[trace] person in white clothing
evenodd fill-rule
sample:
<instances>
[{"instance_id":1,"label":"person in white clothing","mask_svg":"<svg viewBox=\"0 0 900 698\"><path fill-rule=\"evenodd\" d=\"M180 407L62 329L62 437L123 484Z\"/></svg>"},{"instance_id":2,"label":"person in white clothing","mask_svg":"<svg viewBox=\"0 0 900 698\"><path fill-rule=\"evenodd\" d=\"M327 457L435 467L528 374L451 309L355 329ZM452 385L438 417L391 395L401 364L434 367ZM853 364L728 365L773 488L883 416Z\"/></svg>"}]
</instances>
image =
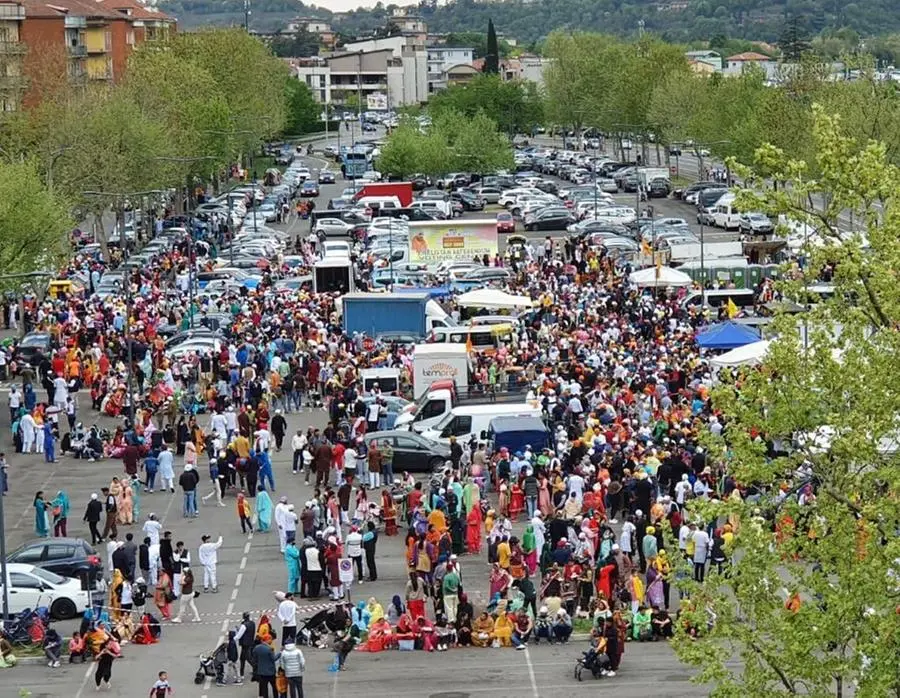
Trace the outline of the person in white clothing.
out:
<instances>
[{"instance_id":1,"label":"person in white clothing","mask_svg":"<svg viewBox=\"0 0 900 698\"><path fill-rule=\"evenodd\" d=\"M294 642L296 638L298 605L293 601L293 593L287 592L279 605L277 611L278 618L282 623L282 645Z\"/></svg>"},{"instance_id":2,"label":"person in white clothing","mask_svg":"<svg viewBox=\"0 0 900 698\"><path fill-rule=\"evenodd\" d=\"M22 453L31 453L35 445L36 435L36 425L33 417L28 411L20 418L20 428L23 442L22 449Z\"/></svg>"},{"instance_id":3,"label":"person in white clothing","mask_svg":"<svg viewBox=\"0 0 900 698\"><path fill-rule=\"evenodd\" d=\"M675 489L675 493L676 503L681 507L683 507L686 498L690 497L692 490L688 474L682 474L681 481L676 484Z\"/></svg>"},{"instance_id":4,"label":"person in white clothing","mask_svg":"<svg viewBox=\"0 0 900 698\"><path fill-rule=\"evenodd\" d=\"M287 497L281 496L274 509L273 518L277 528L279 539L280 550L283 555L286 546L285 515L288 512Z\"/></svg>"},{"instance_id":5,"label":"person in white clothing","mask_svg":"<svg viewBox=\"0 0 900 698\"><path fill-rule=\"evenodd\" d=\"M633 516L629 515L623 525L619 541L621 551L631 560L633 553L633 542L636 531L636 527L634 523Z\"/></svg>"},{"instance_id":6,"label":"person in white clothing","mask_svg":"<svg viewBox=\"0 0 900 698\"><path fill-rule=\"evenodd\" d=\"M211 589L213 593L217 593L218 589L216 573L217 559L217 550L221 547L223 540L221 534L215 543L210 542L212 536L204 535L198 551L198 559L204 568L204 592L208 592Z\"/></svg>"},{"instance_id":7,"label":"person in white clothing","mask_svg":"<svg viewBox=\"0 0 900 698\"><path fill-rule=\"evenodd\" d=\"M363 559L362 536L357 526L352 526L346 538L346 554L353 562L356 568L357 577L359 585L363 583Z\"/></svg>"},{"instance_id":8,"label":"person in white clothing","mask_svg":"<svg viewBox=\"0 0 900 698\"><path fill-rule=\"evenodd\" d=\"M151 545L159 545L160 541L160 536L162 529L162 524L158 521L155 513L150 513L147 520L143 526L143 532L145 536L149 537L151 541Z\"/></svg>"},{"instance_id":9,"label":"person in white clothing","mask_svg":"<svg viewBox=\"0 0 900 698\"><path fill-rule=\"evenodd\" d=\"M295 512L295 508L293 504L288 504L283 516L285 539L285 548L288 542L292 542L296 540L296 534L298 518Z\"/></svg>"},{"instance_id":10,"label":"person in white clothing","mask_svg":"<svg viewBox=\"0 0 900 698\"><path fill-rule=\"evenodd\" d=\"M53 404L61 411L65 411L68 394L68 385L66 381L61 375L59 375L53 380L54 392L54 397Z\"/></svg>"}]
</instances>

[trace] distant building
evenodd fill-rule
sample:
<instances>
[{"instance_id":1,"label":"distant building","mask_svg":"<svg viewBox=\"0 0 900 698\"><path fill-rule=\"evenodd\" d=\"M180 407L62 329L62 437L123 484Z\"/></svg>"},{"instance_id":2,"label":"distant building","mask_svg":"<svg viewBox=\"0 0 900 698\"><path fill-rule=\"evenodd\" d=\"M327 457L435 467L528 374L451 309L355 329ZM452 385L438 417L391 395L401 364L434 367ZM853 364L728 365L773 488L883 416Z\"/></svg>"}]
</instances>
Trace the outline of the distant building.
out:
<instances>
[{"instance_id":1,"label":"distant building","mask_svg":"<svg viewBox=\"0 0 900 698\"><path fill-rule=\"evenodd\" d=\"M414 14L406 8L396 8L393 15L388 20L388 30L393 33L398 33L405 36L412 36L417 38L420 43L424 45L428 34L426 22L419 16Z\"/></svg>"},{"instance_id":2,"label":"distant building","mask_svg":"<svg viewBox=\"0 0 900 698\"><path fill-rule=\"evenodd\" d=\"M500 59L499 64L499 74L502 80L506 81L519 80L526 80L534 82L539 85L543 85L543 73L548 63L547 59L536 55L522 54L518 58ZM484 59L476 59L473 64L480 73L484 68Z\"/></svg>"},{"instance_id":3,"label":"distant building","mask_svg":"<svg viewBox=\"0 0 900 698\"><path fill-rule=\"evenodd\" d=\"M777 77L779 66L778 61L760 53L752 52L746 52L727 57L723 69L723 74L730 76L736 76L742 74L747 67L753 65L763 70L767 80L773 80Z\"/></svg>"},{"instance_id":4,"label":"distant building","mask_svg":"<svg viewBox=\"0 0 900 698\"><path fill-rule=\"evenodd\" d=\"M332 28L329 22L315 18L295 18L288 23L286 30L279 33L293 35L299 32L307 32L314 35L318 38L321 45L327 48L334 48L337 40L337 34Z\"/></svg>"},{"instance_id":5,"label":"distant building","mask_svg":"<svg viewBox=\"0 0 900 698\"><path fill-rule=\"evenodd\" d=\"M709 72L701 67L693 67L696 65L707 65L711 67L714 72L721 72L723 68L721 54L715 51L709 50L686 51L685 56L692 65L692 68L697 72Z\"/></svg>"},{"instance_id":6,"label":"distant building","mask_svg":"<svg viewBox=\"0 0 900 698\"><path fill-rule=\"evenodd\" d=\"M472 64L474 49L468 48L437 46L431 46L426 49L427 57L427 70L428 90L429 94L444 89L453 84L458 84L468 81L478 72Z\"/></svg>"}]
</instances>

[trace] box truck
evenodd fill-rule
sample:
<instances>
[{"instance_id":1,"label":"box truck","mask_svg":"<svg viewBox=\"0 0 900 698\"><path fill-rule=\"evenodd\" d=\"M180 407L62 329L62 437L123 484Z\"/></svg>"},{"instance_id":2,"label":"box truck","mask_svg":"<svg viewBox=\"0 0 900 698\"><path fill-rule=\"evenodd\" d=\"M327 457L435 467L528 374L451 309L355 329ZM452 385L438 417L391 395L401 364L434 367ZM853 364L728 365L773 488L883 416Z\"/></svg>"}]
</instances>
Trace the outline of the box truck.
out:
<instances>
[{"instance_id":1,"label":"box truck","mask_svg":"<svg viewBox=\"0 0 900 698\"><path fill-rule=\"evenodd\" d=\"M413 353L413 370L412 374L414 399L418 399L425 392L437 381L449 380L454 382L458 391L465 394L468 389L469 358L465 344L420 344L415 346Z\"/></svg>"},{"instance_id":2,"label":"box truck","mask_svg":"<svg viewBox=\"0 0 900 698\"><path fill-rule=\"evenodd\" d=\"M344 332L351 335L355 332L374 338L387 334L394 335L403 335L419 338L425 338L434 327L448 327L456 324L431 297L427 291L404 293L355 293L344 296L338 306L338 312L342 315Z\"/></svg>"}]
</instances>

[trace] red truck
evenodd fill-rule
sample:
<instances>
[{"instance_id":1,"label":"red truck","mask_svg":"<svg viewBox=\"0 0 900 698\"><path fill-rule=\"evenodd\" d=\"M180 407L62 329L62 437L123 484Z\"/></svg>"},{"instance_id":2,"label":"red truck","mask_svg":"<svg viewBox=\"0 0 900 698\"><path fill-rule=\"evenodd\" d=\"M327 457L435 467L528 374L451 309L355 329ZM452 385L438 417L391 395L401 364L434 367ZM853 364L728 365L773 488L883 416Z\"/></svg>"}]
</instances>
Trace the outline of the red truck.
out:
<instances>
[{"instance_id":1,"label":"red truck","mask_svg":"<svg viewBox=\"0 0 900 698\"><path fill-rule=\"evenodd\" d=\"M364 185L354 196L354 201L358 201L364 197L396 197L400 200L401 208L405 208L409 207L413 200L413 190L411 182L379 182Z\"/></svg>"}]
</instances>

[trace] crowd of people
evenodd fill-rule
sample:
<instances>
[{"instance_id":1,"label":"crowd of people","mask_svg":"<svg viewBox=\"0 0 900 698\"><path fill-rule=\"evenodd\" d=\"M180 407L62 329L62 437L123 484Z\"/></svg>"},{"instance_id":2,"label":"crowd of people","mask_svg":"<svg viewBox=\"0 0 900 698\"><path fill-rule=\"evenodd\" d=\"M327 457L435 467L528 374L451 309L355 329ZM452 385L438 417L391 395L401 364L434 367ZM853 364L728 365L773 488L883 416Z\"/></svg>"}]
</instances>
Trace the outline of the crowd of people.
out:
<instances>
[{"instance_id":1,"label":"crowd of people","mask_svg":"<svg viewBox=\"0 0 900 698\"><path fill-rule=\"evenodd\" d=\"M714 374L692 338L710 316L682 305L683 291L637 289L628 283L630 264L585 241L562 248L551 240L512 260L508 291L532 298L534 309L514 319L511 343L475 358L475 381L518 383L543 410L553 441L514 452L491 452L478 440L451 444L451 461L430 483L393 471L390 444L367 444L364 435L385 425L363 400L360 370L394 366L410 381L410 348L342 334L333 295L277 288L277 279L303 269L275 259L255 289L244 287L188 301L189 264L205 270L213 264L180 238L171 250L125 272L124 283L133 294L93 294L108 265L96 254L76 254L65 273L88 279L84 294L63 293L30 306L23 320L29 328L48 333L51 345L29 365L16 366L16 351L4 359L23 381L8 397L16 453L38 452L53 462L61 452L89 460L121 460L123 471L90 498L83 517L95 545L107 545L107 593L74 642L112 666L111 641L153 642L162 621L200 620L194 597L218 591L217 552L223 538L177 541L153 512L144 517L140 535L118 529L140 523L143 497L158 490L181 491L184 519L197 518L202 504L234 506L241 532L277 532L288 583L278 612L285 648L298 642L296 598L343 600L350 584L377 581L379 537L404 535L408 578L388 605L373 598L339 612L336 669L342 668L350 648L444 650L455 646L498 647L567 641L581 621L609 675L617 672L626 643L670 638L680 621L688 633L704 633L674 613L691 601L673 598L670 586L683 575L703 584L708 574L728 574L728 561L743 523L735 517L701 521L687 513L691 500L755 499L761 492L734 480L725 461L709 458L700 444L703 433L721 434L724 421L708 398ZM272 624L266 616L255 625L248 616L229 637L223 683L241 680L250 660L258 677L278 678ZM163 328L209 326L213 317L227 317L216 347L173 355L166 351ZM71 503L63 490L51 498L39 491L33 498L37 536L66 535ZM295 505L275 487L286 473L276 472L271 458L286 446L293 452L291 468L313 492ZM288 431L286 418L306 405L325 408L328 425ZM118 419L113 431L79 421L89 402L92 413ZM298 238L294 248L308 266L315 257L315 240ZM481 566L490 578L486 589L468 581ZM296 646L287 651L292 673L297 668ZM339 564L345 557L353 563L349 577ZM160 616L145 610L151 600ZM454 313L453 296L443 302Z\"/></svg>"}]
</instances>

